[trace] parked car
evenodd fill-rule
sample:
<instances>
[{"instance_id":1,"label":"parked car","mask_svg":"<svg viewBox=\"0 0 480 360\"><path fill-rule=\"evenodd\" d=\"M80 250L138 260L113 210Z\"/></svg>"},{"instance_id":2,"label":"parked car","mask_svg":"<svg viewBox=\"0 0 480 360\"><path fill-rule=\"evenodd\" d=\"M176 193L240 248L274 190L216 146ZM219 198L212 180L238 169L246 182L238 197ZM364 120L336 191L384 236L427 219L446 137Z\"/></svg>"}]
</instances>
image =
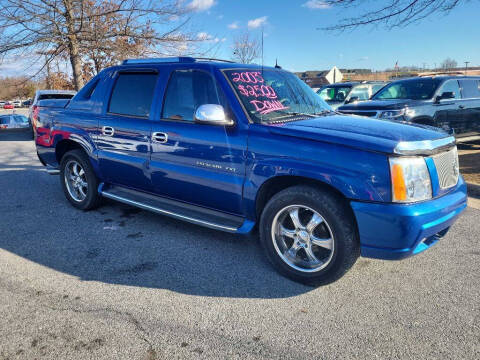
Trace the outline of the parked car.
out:
<instances>
[{"instance_id":1,"label":"parked car","mask_svg":"<svg viewBox=\"0 0 480 360\"><path fill-rule=\"evenodd\" d=\"M459 171L455 139L440 129L337 114L296 75L281 69L183 57L177 58L125 60L122 65L105 69L95 77L71 100L41 100L39 104L36 142L37 154L49 173L60 174L61 185L68 201L77 209L88 210L97 207L103 197L200 225L237 234L247 234L258 228L264 254L279 272L297 281L313 285L324 284L339 278L354 264L359 255L384 259L401 259L428 249L444 235L467 205L466 185Z\"/></svg>"},{"instance_id":2,"label":"parked car","mask_svg":"<svg viewBox=\"0 0 480 360\"><path fill-rule=\"evenodd\" d=\"M6 102L1 100L0 101L0 108L4 108L2 107L4 106Z\"/></svg>"},{"instance_id":3,"label":"parked car","mask_svg":"<svg viewBox=\"0 0 480 360\"><path fill-rule=\"evenodd\" d=\"M53 99L71 99L76 93L76 91L68 90L37 90L35 94L34 98L29 109L29 113L28 117L33 126L34 132L36 134L36 114L37 106L38 102L42 100Z\"/></svg>"},{"instance_id":4,"label":"parked car","mask_svg":"<svg viewBox=\"0 0 480 360\"><path fill-rule=\"evenodd\" d=\"M27 107L31 106L32 102L32 101L33 100L29 99L22 102L22 107Z\"/></svg>"},{"instance_id":5,"label":"parked car","mask_svg":"<svg viewBox=\"0 0 480 360\"><path fill-rule=\"evenodd\" d=\"M400 121L433 126L441 128L450 133L454 133L458 141L466 141L480 139L480 77L452 76L438 76L436 77L419 77L395 81L384 87L373 96L371 100L355 104L350 104L339 107L338 111L347 114L353 114L388 120Z\"/></svg>"},{"instance_id":6,"label":"parked car","mask_svg":"<svg viewBox=\"0 0 480 360\"><path fill-rule=\"evenodd\" d=\"M359 82L347 82L343 83L337 83L326 85L317 90L317 94L329 105L335 110L345 102L345 100L354 86L359 84Z\"/></svg>"},{"instance_id":7,"label":"parked car","mask_svg":"<svg viewBox=\"0 0 480 360\"><path fill-rule=\"evenodd\" d=\"M7 115L0 115L0 129L27 129L31 128L31 125L27 117L23 115L15 114L9 114Z\"/></svg>"},{"instance_id":8,"label":"parked car","mask_svg":"<svg viewBox=\"0 0 480 360\"><path fill-rule=\"evenodd\" d=\"M14 109L14 107L13 103L12 103L8 101L3 105L4 110L5 109Z\"/></svg>"},{"instance_id":9,"label":"parked car","mask_svg":"<svg viewBox=\"0 0 480 360\"><path fill-rule=\"evenodd\" d=\"M356 102L369 100L372 96L387 84L387 82L381 81L369 81L367 82L363 82L352 87L352 89L345 99L344 104L354 103Z\"/></svg>"},{"instance_id":10,"label":"parked car","mask_svg":"<svg viewBox=\"0 0 480 360\"><path fill-rule=\"evenodd\" d=\"M20 108L22 106L22 102L19 100L15 100L12 102L15 108Z\"/></svg>"}]
</instances>

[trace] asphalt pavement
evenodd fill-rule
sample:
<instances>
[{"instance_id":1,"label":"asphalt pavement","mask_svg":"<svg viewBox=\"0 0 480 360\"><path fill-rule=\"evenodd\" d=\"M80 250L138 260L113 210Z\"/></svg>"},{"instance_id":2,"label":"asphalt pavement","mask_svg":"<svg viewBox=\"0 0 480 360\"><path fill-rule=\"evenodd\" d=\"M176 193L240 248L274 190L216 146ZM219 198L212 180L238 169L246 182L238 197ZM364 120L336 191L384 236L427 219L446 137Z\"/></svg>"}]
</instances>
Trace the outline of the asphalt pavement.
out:
<instances>
[{"instance_id":1,"label":"asphalt pavement","mask_svg":"<svg viewBox=\"0 0 480 360\"><path fill-rule=\"evenodd\" d=\"M109 201L96 211L80 212L68 204L61 190L58 176L48 176L37 159L32 141L19 133L0 136L0 359L174 359L178 358L231 359L480 359L480 210L468 208L444 239L426 252L399 262L360 259L347 275L335 283L319 288L306 287L279 276L264 259L258 243L250 238L210 230Z\"/></svg>"}]
</instances>

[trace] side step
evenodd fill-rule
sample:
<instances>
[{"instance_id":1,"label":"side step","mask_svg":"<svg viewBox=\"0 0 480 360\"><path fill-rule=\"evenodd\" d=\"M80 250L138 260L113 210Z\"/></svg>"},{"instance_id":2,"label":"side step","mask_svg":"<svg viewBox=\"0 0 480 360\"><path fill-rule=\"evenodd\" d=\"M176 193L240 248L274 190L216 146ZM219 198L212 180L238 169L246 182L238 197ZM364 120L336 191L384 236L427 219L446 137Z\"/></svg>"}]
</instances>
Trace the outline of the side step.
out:
<instances>
[{"instance_id":1,"label":"side step","mask_svg":"<svg viewBox=\"0 0 480 360\"><path fill-rule=\"evenodd\" d=\"M106 185L102 183L99 187L98 191L102 196L130 205L160 214L165 215L199 225L232 233L248 233L253 228L254 223L241 217L177 201L156 196L146 193L118 186Z\"/></svg>"}]
</instances>

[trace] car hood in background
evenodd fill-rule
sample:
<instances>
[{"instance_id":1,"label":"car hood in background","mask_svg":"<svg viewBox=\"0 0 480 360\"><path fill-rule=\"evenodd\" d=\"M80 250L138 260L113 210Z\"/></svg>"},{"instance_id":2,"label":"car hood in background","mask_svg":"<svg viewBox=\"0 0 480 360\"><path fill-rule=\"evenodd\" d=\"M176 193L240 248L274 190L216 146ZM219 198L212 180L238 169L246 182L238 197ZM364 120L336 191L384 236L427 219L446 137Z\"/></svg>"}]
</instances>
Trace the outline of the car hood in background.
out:
<instances>
[{"instance_id":1,"label":"car hood in background","mask_svg":"<svg viewBox=\"0 0 480 360\"><path fill-rule=\"evenodd\" d=\"M335 115L329 115L316 118L282 123L270 124L265 124L271 133L288 136L332 143L356 148L364 150L380 152L389 154L393 153L396 146L399 142L421 141L428 140L436 140L450 136L442 130L421 125L403 123L357 116Z\"/></svg>"},{"instance_id":2,"label":"car hood in background","mask_svg":"<svg viewBox=\"0 0 480 360\"><path fill-rule=\"evenodd\" d=\"M420 100L396 99L398 100L371 100L355 103L344 105L338 108L339 111L344 111L367 110L389 110L402 109L408 107L417 106L424 103L424 101Z\"/></svg>"}]
</instances>

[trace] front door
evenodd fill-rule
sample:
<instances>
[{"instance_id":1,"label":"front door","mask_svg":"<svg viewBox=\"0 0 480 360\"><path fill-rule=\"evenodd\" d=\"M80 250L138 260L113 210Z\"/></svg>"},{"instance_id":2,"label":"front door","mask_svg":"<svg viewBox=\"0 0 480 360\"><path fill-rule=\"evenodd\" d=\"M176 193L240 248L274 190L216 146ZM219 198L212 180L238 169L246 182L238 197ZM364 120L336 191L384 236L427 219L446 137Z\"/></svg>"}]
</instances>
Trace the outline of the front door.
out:
<instances>
[{"instance_id":1,"label":"front door","mask_svg":"<svg viewBox=\"0 0 480 360\"><path fill-rule=\"evenodd\" d=\"M140 72L123 72L117 73L106 114L99 119L99 133L97 141L99 164L102 175L105 182L147 191L151 190L151 184L148 171L148 165L150 154L150 146L151 124L150 115L155 87L157 80L157 74L153 72L144 71Z\"/></svg>"},{"instance_id":2,"label":"front door","mask_svg":"<svg viewBox=\"0 0 480 360\"><path fill-rule=\"evenodd\" d=\"M172 71L165 93L162 112L157 121L153 121L152 132L151 176L154 192L159 195L188 203L234 214L242 214L241 205L242 189L245 172L245 155L247 144L247 132L237 124L231 127L198 124L194 122L194 113L197 107L204 104L222 104L227 111L227 116L232 116L225 101L223 101L223 93L217 82L209 71L185 68Z\"/></svg>"},{"instance_id":3,"label":"front door","mask_svg":"<svg viewBox=\"0 0 480 360\"><path fill-rule=\"evenodd\" d=\"M458 80L452 79L454 80L448 80L443 84L437 92L437 96L447 93L453 93L454 97L442 99L433 105L435 108L435 117L434 121L435 125L449 132L453 131L456 135L464 132L464 112L461 103L461 95Z\"/></svg>"}]
</instances>

